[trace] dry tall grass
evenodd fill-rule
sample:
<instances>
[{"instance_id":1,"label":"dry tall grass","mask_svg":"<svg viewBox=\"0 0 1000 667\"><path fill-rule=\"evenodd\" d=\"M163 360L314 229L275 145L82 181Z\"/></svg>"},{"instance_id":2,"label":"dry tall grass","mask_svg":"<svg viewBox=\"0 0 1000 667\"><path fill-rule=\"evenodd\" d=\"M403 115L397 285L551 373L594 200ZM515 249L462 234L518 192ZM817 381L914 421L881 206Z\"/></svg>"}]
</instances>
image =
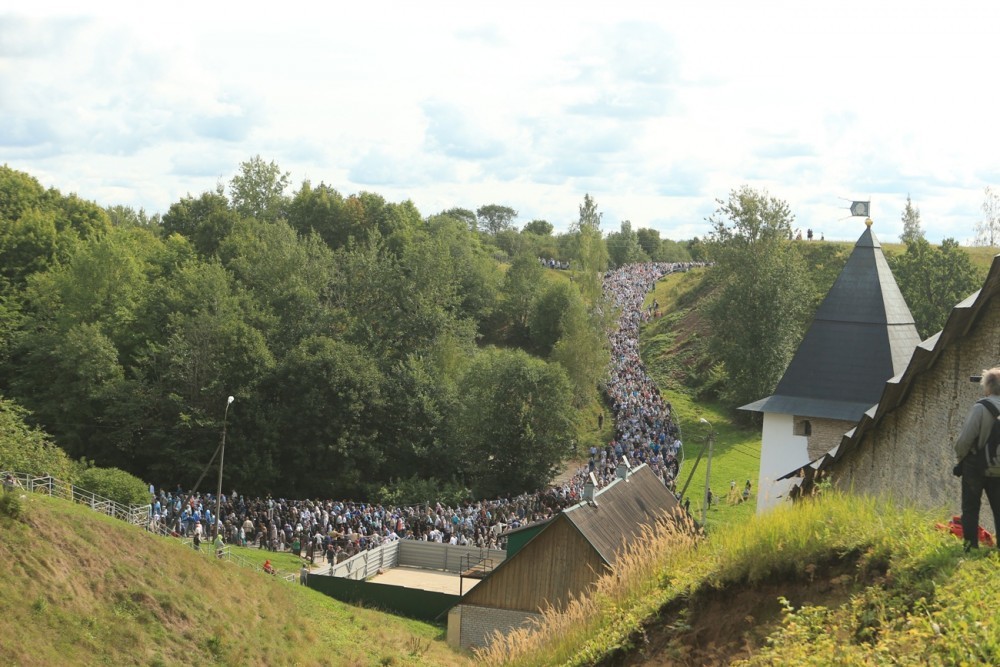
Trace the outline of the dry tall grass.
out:
<instances>
[{"instance_id":1,"label":"dry tall grass","mask_svg":"<svg viewBox=\"0 0 1000 667\"><path fill-rule=\"evenodd\" d=\"M659 521L654 527L645 529L641 538L620 554L609 571L598 579L591 589L570 601L564 609L548 608L543 611L542 619L532 627L515 630L505 636L497 633L488 647L476 651L476 658L485 665L509 665L560 664L568 661L585 664L600 656L604 656L616 640L622 646L639 627L659 598L655 593L661 586L664 573L669 573L675 554L689 551L703 536L701 530L687 514L679 510L676 515ZM594 637L599 637L599 644L591 645Z\"/></svg>"}]
</instances>

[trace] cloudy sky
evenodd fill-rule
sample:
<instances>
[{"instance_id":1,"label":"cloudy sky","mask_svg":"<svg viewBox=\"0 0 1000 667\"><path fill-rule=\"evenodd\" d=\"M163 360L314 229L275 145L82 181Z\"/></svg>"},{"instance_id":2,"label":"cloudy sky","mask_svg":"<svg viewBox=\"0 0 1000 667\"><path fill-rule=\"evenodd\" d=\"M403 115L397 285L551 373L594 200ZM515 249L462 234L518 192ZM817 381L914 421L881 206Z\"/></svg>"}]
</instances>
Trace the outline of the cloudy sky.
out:
<instances>
[{"instance_id":1,"label":"cloudy sky","mask_svg":"<svg viewBox=\"0 0 1000 667\"><path fill-rule=\"evenodd\" d=\"M296 190L303 180L328 183L346 195L367 189L394 201L411 199L425 216L447 208L499 203L519 210L518 225L542 217L563 231L575 218L585 192L595 196L608 233L626 219L677 240L704 234L717 200L745 183L788 201L800 228L851 241L863 231L862 218L848 218L850 199L871 199L876 235L895 242L907 193L919 208L927 239L971 241L988 186L1000 186L996 40L1000 3L858 2L590 2L425 2L231 3L98 3L0 2L0 161L54 188L105 204L125 204L159 214L187 194L197 195L231 179L241 162L257 154L289 171Z\"/></svg>"}]
</instances>

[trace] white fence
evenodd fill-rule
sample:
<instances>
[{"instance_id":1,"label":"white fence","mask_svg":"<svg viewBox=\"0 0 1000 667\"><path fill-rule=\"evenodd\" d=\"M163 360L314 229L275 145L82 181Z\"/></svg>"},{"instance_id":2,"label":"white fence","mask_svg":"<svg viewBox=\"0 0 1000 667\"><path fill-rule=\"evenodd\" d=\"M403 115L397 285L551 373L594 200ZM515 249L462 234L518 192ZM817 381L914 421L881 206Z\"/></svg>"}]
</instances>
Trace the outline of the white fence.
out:
<instances>
[{"instance_id":1,"label":"white fence","mask_svg":"<svg viewBox=\"0 0 1000 667\"><path fill-rule=\"evenodd\" d=\"M459 573L471 563L475 564L484 559L490 560L493 569L506 558L506 551L411 540L396 540L370 550L362 552L333 566L330 575L358 580L365 580L376 575L378 571L401 566L405 566Z\"/></svg>"},{"instance_id":2,"label":"white fence","mask_svg":"<svg viewBox=\"0 0 1000 667\"><path fill-rule=\"evenodd\" d=\"M0 478L4 478L9 474L13 475L15 482L15 488L19 487L28 491L42 493L85 505L96 511L140 527L146 527L149 521L151 505L124 505L81 488L69 483L50 476L37 477L32 475L12 472L0 472Z\"/></svg>"}]
</instances>

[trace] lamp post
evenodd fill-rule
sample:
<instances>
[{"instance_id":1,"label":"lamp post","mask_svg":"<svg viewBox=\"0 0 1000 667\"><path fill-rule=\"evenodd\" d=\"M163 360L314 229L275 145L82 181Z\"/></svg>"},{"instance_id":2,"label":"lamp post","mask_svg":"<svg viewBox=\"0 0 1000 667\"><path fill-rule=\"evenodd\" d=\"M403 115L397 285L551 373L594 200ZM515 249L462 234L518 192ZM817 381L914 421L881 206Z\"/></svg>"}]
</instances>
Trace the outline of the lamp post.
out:
<instances>
[{"instance_id":1,"label":"lamp post","mask_svg":"<svg viewBox=\"0 0 1000 667\"><path fill-rule=\"evenodd\" d=\"M234 400L233 396L229 395L224 413L222 436L220 452L220 460L214 522L213 531L213 540L217 537L220 523L221 502L224 450L226 438L226 429L228 410Z\"/></svg>"},{"instance_id":2,"label":"lamp post","mask_svg":"<svg viewBox=\"0 0 1000 667\"><path fill-rule=\"evenodd\" d=\"M706 424L709 428L709 444L708 457L706 471L706 480L703 504L702 521L703 526L706 524L709 499L711 462L712 458L712 451L714 440L714 428L710 422L704 418L700 418L699 422Z\"/></svg>"}]
</instances>

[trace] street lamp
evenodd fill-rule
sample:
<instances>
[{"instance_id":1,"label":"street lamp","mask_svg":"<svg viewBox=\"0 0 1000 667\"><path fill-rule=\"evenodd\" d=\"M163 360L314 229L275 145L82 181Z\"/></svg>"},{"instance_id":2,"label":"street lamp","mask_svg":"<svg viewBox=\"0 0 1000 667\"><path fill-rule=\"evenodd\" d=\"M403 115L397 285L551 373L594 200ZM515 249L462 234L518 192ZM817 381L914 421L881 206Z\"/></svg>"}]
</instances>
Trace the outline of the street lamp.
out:
<instances>
[{"instance_id":1,"label":"street lamp","mask_svg":"<svg viewBox=\"0 0 1000 667\"><path fill-rule=\"evenodd\" d=\"M220 523L221 502L223 467L225 441L226 439L226 429L228 410L234 400L233 396L229 395L224 413L222 436L220 452L220 460L215 512L213 532L213 540L217 537Z\"/></svg>"},{"instance_id":2,"label":"street lamp","mask_svg":"<svg viewBox=\"0 0 1000 667\"><path fill-rule=\"evenodd\" d=\"M707 512L709 500L711 462L712 458L712 449L715 435L713 426L709 421L702 417L699 421L707 425L710 428L708 437L709 441L709 447L706 471L706 479L703 506L702 521L702 525L705 526L707 519Z\"/></svg>"}]
</instances>

